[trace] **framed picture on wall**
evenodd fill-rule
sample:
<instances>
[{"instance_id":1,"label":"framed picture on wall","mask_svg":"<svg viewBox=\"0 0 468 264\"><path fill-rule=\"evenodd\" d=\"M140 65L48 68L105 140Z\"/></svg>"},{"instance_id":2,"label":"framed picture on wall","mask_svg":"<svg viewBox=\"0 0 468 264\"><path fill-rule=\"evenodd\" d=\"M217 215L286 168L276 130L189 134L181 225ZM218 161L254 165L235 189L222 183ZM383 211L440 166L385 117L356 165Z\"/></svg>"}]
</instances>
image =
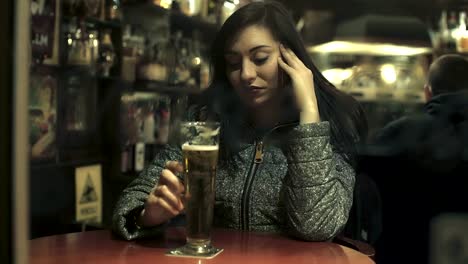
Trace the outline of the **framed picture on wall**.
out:
<instances>
[{"instance_id":1,"label":"framed picture on wall","mask_svg":"<svg viewBox=\"0 0 468 264\"><path fill-rule=\"evenodd\" d=\"M36 66L31 69L30 83L29 106L29 129L30 154L32 160L39 160L50 159L54 157L56 153L56 143L57 97L57 74L54 69L44 66Z\"/></svg>"},{"instance_id":2,"label":"framed picture on wall","mask_svg":"<svg viewBox=\"0 0 468 264\"><path fill-rule=\"evenodd\" d=\"M59 17L58 13L60 4L60 0L31 0L31 48L33 61L40 63L45 62L44 60L51 64L57 64L58 60L58 29Z\"/></svg>"}]
</instances>

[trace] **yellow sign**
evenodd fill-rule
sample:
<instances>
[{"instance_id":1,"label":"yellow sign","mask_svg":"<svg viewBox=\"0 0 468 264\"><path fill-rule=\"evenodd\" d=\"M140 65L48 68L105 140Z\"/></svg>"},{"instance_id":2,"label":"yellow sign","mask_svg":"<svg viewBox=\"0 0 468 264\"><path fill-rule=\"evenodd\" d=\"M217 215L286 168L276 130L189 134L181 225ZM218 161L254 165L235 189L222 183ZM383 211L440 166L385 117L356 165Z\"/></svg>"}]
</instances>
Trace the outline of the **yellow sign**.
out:
<instances>
[{"instance_id":1,"label":"yellow sign","mask_svg":"<svg viewBox=\"0 0 468 264\"><path fill-rule=\"evenodd\" d=\"M75 170L75 196L76 218L76 222L93 223L98 224L102 222L102 202L103 198L102 191L102 186L101 165L94 165L90 166L78 167Z\"/></svg>"}]
</instances>

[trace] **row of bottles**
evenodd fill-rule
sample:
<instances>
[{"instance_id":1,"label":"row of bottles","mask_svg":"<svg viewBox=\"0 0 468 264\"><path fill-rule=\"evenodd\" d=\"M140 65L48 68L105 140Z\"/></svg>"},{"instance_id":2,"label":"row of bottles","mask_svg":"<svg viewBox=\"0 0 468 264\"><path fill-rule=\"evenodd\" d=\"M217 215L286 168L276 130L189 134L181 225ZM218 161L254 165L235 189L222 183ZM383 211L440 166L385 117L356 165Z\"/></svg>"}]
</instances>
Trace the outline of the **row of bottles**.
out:
<instances>
[{"instance_id":1,"label":"row of bottles","mask_svg":"<svg viewBox=\"0 0 468 264\"><path fill-rule=\"evenodd\" d=\"M132 82L136 80L155 81L171 85L182 86L189 89L203 89L208 86L209 78L209 69L206 56L206 48L200 40L201 33L195 29L190 36L184 36L180 30L170 33L162 32L157 36L140 26L124 25L121 33L114 34L113 30L120 30L120 28L102 28L90 26L85 19L73 16L65 26L66 50L65 64L70 65L87 65L91 67L91 72L98 76L110 77L112 71L112 77L120 77L126 81ZM121 52L117 58L116 47L122 47ZM119 1L109 1L114 4Z\"/></svg>"},{"instance_id":2,"label":"row of bottles","mask_svg":"<svg viewBox=\"0 0 468 264\"><path fill-rule=\"evenodd\" d=\"M202 54L202 48L198 38L189 39L183 38L181 32L177 32L168 39L164 39L151 44L140 34L131 34L131 27L127 26L124 31L122 47L122 53L121 78L127 81L146 80L165 82L171 85L182 85L189 87L206 88L209 81L209 70L206 57ZM77 24L72 23L67 34L67 57L66 64L71 65L89 65L100 76L109 77L111 68L116 64L116 56L110 30L100 31L86 29L83 23Z\"/></svg>"},{"instance_id":3,"label":"row of bottles","mask_svg":"<svg viewBox=\"0 0 468 264\"><path fill-rule=\"evenodd\" d=\"M209 79L209 70L207 60L204 54L205 49L202 45L199 39L199 34L195 31L192 38L185 38L181 31L177 31L164 38L153 40L142 31L137 28L126 25L124 31L123 42L122 76L126 81L142 80L146 80L163 82L172 85L183 86L187 88L205 89L208 85Z\"/></svg>"},{"instance_id":4,"label":"row of bottles","mask_svg":"<svg viewBox=\"0 0 468 264\"><path fill-rule=\"evenodd\" d=\"M87 28L83 21L78 22L73 19L68 25L66 39L66 65L87 65L91 67L91 72L104 77L109 77L111 67L115 65L116 57L111 38L112 29L103 30L99 31L92 28Z\"/></svg>"},{"instance_id":5,"label":"row of bottles","mask_svg":"<svg viewBox=\"0 0 468 264\"><path fill-rule=\"evenodd\" d=\"M143 142L147 144L157 144L162 145L168 143L169 133L169 123L171 114L170 107L171 100L168 96L150 93L133 93L131 94L124 94L121 99L122 103L121 112L121 142L124 144L134 144L137 142Z\"/></svg>"},{"instance_id":6,"label":"row of bottles","mask_svg":"<svg viewBox=\"0 0 468 264\"><path fill-rule=\"evenodd\" d=\"M144 166L145 156L149 157L153 157L152 150L158 146L168 143L170 135L171 115L171 101L170 97L152 93L134 93L123 95L121 100L122 104L121 108L120 129L121 133L120 137L122 150L121 155L121 172L140 171Z\"/></svg>"},{"instance_id":7,"label":"row of bottles","mask_svg":"<svg viewBox=\"0 0 468 264\"><path fill-rule=\"evenodd\" d=\"M186 89L197 90L207 88L209 81L209 71L207 55L207 48L201 40L201 32L195 29L190 33L175 30L171 31L160 30L156 33L147 28L136 25L124 25L122 36L122 53L121 76L125 81L134 82L137 90L142 81L151 81L166 84L170 87L182 87ZM172 140L170 135L174 117L180 117L182 107L185 112L185 96L170 97L155 93L145 94L136 92L122 97L121 129L124 133L121 137L121 173L140 172L153 159L160 147ZM184 12L184 5L178 5L173 3L183 4L183 1L169 1L173 6L167 5L162 0L151 3L177 11L178 7L185 15L196 15Z\"/></svg>"},{"instance_id":8,"label":"row of bottles","mask_svg":"<svg viewBox=\"0 0 468 264\"><path fill-rule=\"evenodd\" d=\"M188 16L196 16L200 17L204 21L214 24L218 24L222 23L237 9L246 4L250 2L250 0L226 0L222 1L216 0L173 0L172 2L171 9L178 11ZM165 1L161 0L159 1L154 1L154 3L161 5L171 1Z\"/></svg>"},{"instance_id":9,"label":"row of bottles","mask_svg":"<svg viewBox=\"0 0 468 264\"><path fill-rule=\"evenodd\" d=\"M98 19L107 20L120 20L122 16L121 11L121 5L120 0L63 0L63 11L65 16L76 17L93 17Z\"/></svg>"},{"instance_id":10,"label":"row of bottles","mask_svg":"<svg viewBox=\"0 0 468 264\"><path fill-rule=\"evenodd\" d=\"M466 11L451 11L443 10L439 19L438 24L438 28L434 35L435 35L434 40L434 47L437 51L448 52L468 52L468 40L467 19L467 15Z\"/></svg>"},{"instance_id":11,"label":"row of bottles","mask_svg":"<svg viewBox=\"0 0 468 264\"><path fill-rule=\"evenodd\" d=\"M206 49L199 39L199 33L195 32L193 38L185 38L179 30L166 38L161 38L155 41L146 36L143 31L126 24L122 38L122 56L120 77L124 80L131 82L137 80L156 81L188 88L203 89L207 87L209 82L209 68L205 53ZM87 28L84 22L77 22L73 19L68 27L66 39L67 47L66 65L87 65L91 67L91 71L99 76L110 77L111 69L116 65L117 57L111 35L113 30L109 29L100 31Z\"/></svg>"},{"instance_id":12,"label":"row of bottles","mask_svg":"<svg viewBox=\"0 0 468 264\"><path fill-rule=\"evenodd\" d=\"M90 83L97 85L107 85L117 83L119 87L131 87L132 91L121 95L118 139L120 147L120 163L122 173L140 171L162 146L170 141L171 115L178 115L180 111L171 109L171 105L179 105L177 100L186 100L187 96L170 96L161 94L168 89L186 90L198 90L206 88L209 82L209 69L207 55L207 48L199 28L177 30L170 25L170 19L177 5L171 6L172 10L152 18L150 25L135 22L128 18L130 12L124 8L126 4L130 5L134 2L148 2L159 4L153 0L135 1L113 0L63 0L61 22L58 35L60 54L57 64L61 66L82 66L86 67L71 67L67 69L74 81L83 79L74 72L81 71L86 73ZM82 115L94 122L88 113L83 112L90 104L80 103L86 100L88 93L80 93L86 96L73 96L85 90L91 94L95 93L94 86L78 82L71 97L78 99L69 101L71 106L79 105L75 101L86 107L71 107L72 111L67 111L66 115L72 122L66 124L68 130L80 131L88 129L88 123L82 122ZM216 0L202 1L214 8L213 3L219 4ZM97 77L111 77L113 81L105 80L97 81ZM214 16L200 13L202 19ZM72 87L71 82L66 81L64 85ZM183 1L171 1L171 4L184 2ZM154 91L148 92L149 87L154 87ZM184 14L183 7L179 5ZM156 89L161 86L161 90Z\"/></svg>"},{"instance_id":13,"label":"row of bottles","mask_svg":"<svg viewBox=\"0 0 468 264\"><path fill-rule=\"evenodd\" d=\"M205 21L211 23L216 23L218 19L219 14L219 10L222 5L225 1L211 0L123 0L122 4L150 3L155 5L166 9L170 9L174 11L179 12L187 16L195 17L199 17Z\"/></svg>"}]
</instances>

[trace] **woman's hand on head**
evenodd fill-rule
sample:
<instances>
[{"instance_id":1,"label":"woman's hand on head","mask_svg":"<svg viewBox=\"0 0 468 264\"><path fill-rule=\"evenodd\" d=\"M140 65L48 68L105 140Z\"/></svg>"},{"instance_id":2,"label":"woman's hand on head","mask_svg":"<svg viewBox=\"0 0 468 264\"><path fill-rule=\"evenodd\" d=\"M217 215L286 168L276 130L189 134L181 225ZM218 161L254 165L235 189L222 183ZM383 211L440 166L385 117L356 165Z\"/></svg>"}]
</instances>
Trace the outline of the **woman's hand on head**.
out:
<instances>
[{"instance_id":1,"label":"woman's hand on head","mask_svg":"<svg viewBox=\"0 0 468 264\"><path fill-rule=\"evenodd\" d=\"M183 203L181 198L184 191L184 186L175 174L181 173L183 169L182 165L176 161L170 161L166 163L165 169L161 172L159 180L156 186L151 191L146 200L143 211L142 210L138 219L138 225L148 227L155 226L166 222L181 213L184 209Z\"/></svg>"},{"instance_id":2,"label":"woman's hand on head","mask_svg":"<svg viewBox=\"0 0 468 264\"><path fill-rule=\"evenodd\" d=\"M294 53L291 49L287 48L280 44L280 51L281 55L278 59L278 63L283 70L289 75L292 83L295 103L301 114L301 123L310 123L319 122L320 120L313 78L313 73Z\"/></svg>"}]
</instances>

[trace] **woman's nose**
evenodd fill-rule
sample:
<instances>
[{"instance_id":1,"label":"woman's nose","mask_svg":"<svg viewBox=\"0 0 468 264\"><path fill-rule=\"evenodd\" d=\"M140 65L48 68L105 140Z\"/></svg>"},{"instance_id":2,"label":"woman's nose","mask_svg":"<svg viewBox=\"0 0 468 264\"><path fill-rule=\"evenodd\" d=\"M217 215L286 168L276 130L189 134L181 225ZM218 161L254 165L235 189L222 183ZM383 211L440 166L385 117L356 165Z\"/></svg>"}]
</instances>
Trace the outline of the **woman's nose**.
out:
<instances>
[{"instance_id":1,"label":"woman's nose","mask_svg":"<svg viewBox=\"0 0 468 264\"><path fill-rule=\"evenodd\" d=\"M255 66L248 62L244 62L242 66L241 75L241 77L242 81L248 84L251 84L255 80L257 76L257 72L256 71Z\"/></svg>"}]
</instances>

